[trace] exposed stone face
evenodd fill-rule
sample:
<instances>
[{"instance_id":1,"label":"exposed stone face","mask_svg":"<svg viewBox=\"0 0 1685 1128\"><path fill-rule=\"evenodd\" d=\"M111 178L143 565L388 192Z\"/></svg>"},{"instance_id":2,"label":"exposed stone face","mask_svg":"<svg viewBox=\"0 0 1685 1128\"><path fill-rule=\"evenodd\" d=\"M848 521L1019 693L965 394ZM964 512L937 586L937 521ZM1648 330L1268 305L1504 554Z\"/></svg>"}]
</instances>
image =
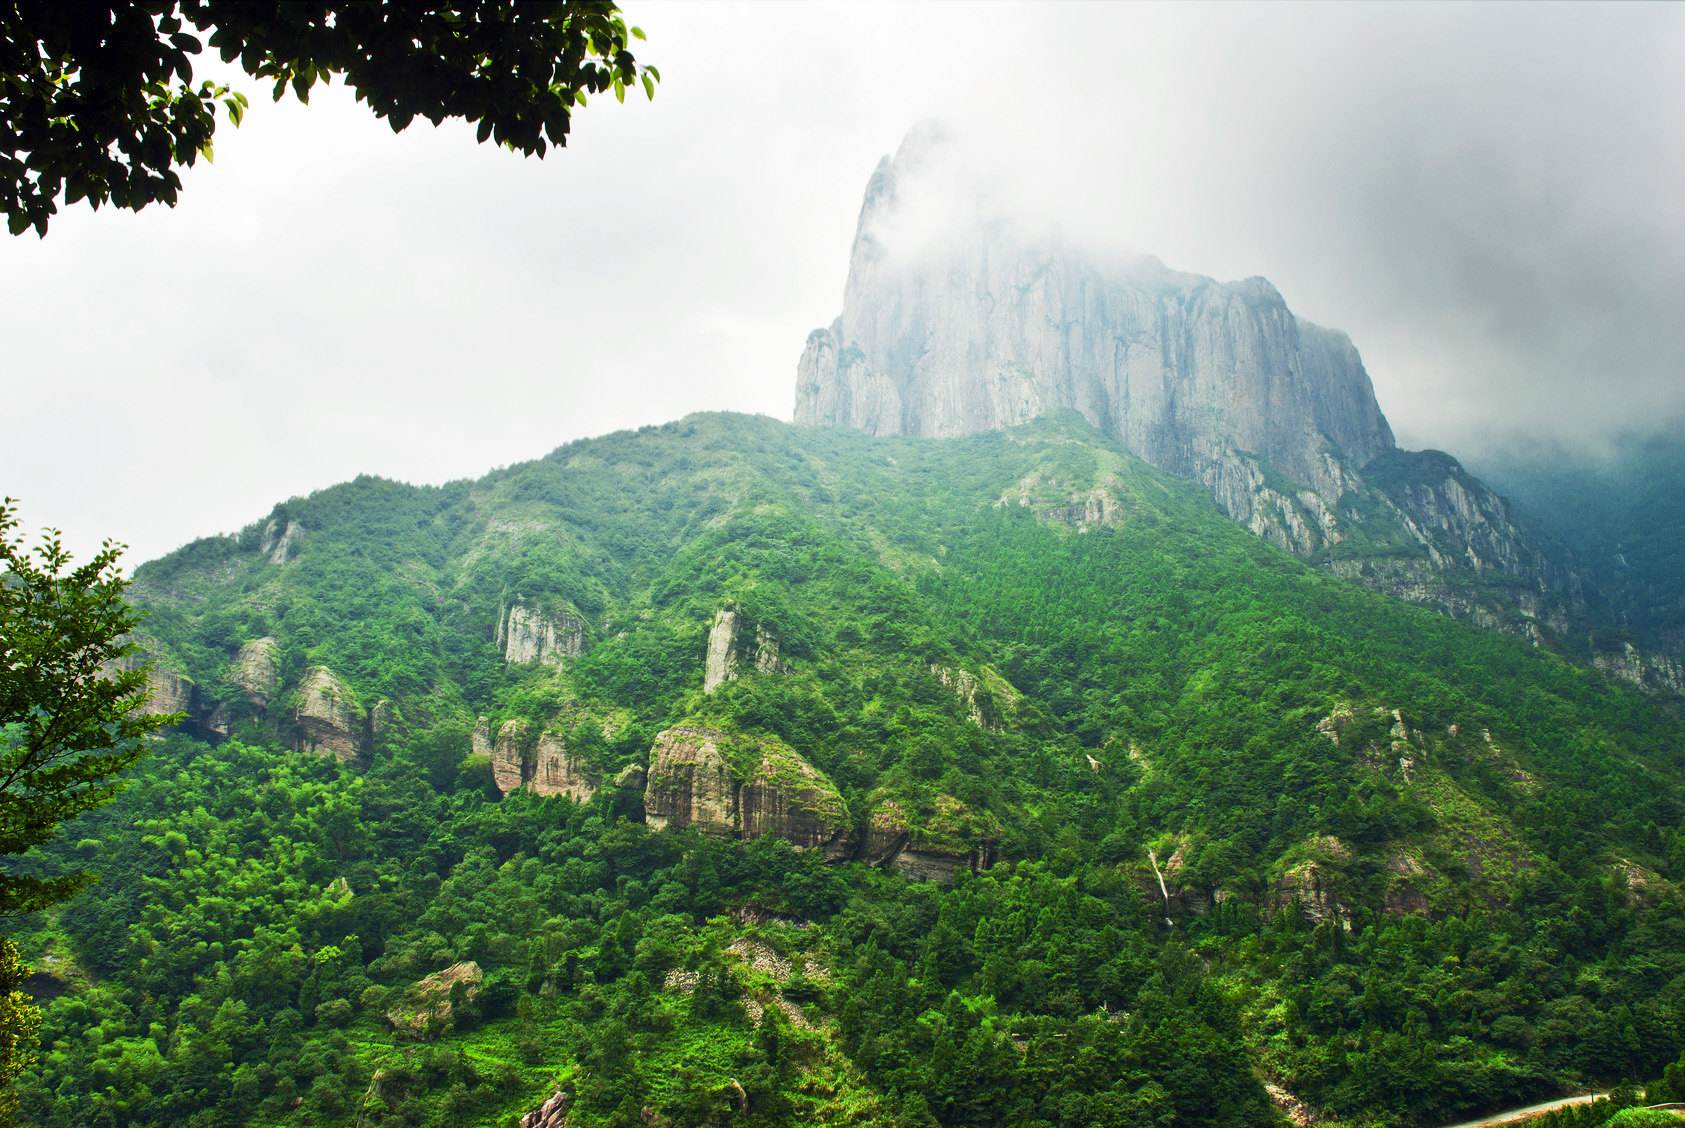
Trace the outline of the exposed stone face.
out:
<instances>
[{"instance_id":1,"label":"exposed stone face","mask_svg":"<svg viewBox=\"0 0 1685 1128\"><path fill-rule=\"evenodd\" d=\"M259 545L259 552L273 564L278 565L284 564L289 558L295 545L303 535L305 529L297 521L273 517L265 525Z\"/></svg>"},{"instance_id":2,"label":"exposed stone face","mask_svg":"<svg viewBox=\"0 0 1685 1128\"><path fill-rule=\"evenodd\" d=\"M597 789L588 777L577 754L569 749L560 733L546 730L540 737L534 753L531 773L524 784L531 790L543 796L565 795L579 803L585 803L595 795Z\"/></svg>"},{"instance_id":3,"label":"exposed stone face","mask_svg":"<svg viewBox=\"0 0 1685 1128\"><path fill-rule=\"evenodd\" d=\"M1351 926L1351 914L1338 895L1339 877L1336 869L1351 859L1350 849L1333 836L1321 836L1309 844L1313 856L1285 870L1275 884L1271 899L1272 906L1283 906L1297 903L1313 923L1335 922L1348 930Z\"/></svg>"},{"instance_id":4,"label":"exposed stone face","mask_svg":"<svg viewBox=\"0 0 1685 1128\"><path fill-rule=\"evenodd\" d=\"M485 974L475 961L463 961L425 977L413 985L405 994L404 1001L387 1012L387 1021L396 1028L420 1032L431 1023L448 1021L452 1016L452 995L455 985L462 984L464 998L471 999L479 992Z\"/></svg>"},{"instance_id":5,"label":"exposed stone face","mask_svg":"<svg viewBox=\"0 0 1685 1128\"><path fill-rule=\"evenodd\" d=\"M170 670L152 656L144 653L136 653L125 656L107 667L114 671L133 671L150 662L151 666L146 675L146 687L149 697L142 710L145 715L153 716L177 713L192 713L196 686L193 681Z\"/></svg>"},{"instance_id":6,"label":"exposed stone face","mask_svg":"<svg viewBox=\"0 0 1685 1128\"><path fill-rule=\"evenodd\" d=\"M973 226L932 240L908 234L929 176L940 178L955 154L944 130L927 124L911 132L896 155L880 164L869 185L855 236L841 316L810 335L798 366L794 419L801 424L847 427L883 435L953 436L1015 426L1058 410L1074 410L1143 461L1203 485L1231 518L1280 548L1323 562L1361 527L1373 537L1377 521L1389 526L1384 540L1420 546L1405 550L1411 578L1362 561L1337 561L1352 580L1489 625L1533 636L1584 610L1576 585L1511 518L1506 503L1445 454L1399 452L1357 350L1345 335L1297 319L1271 284L1260 277L1229 283L1177 272L1148 257L1107 256L1005 218L981 214ZM1048 507L1048 514L1085 530L1117 520L1103 491ZM1443 574L1463 570L1516 579L1524 591L1489 590L1473 595Z\"/></svg>"},{"instance_id":7,"label":"exposed stone face","mask_svg":"<svg viewBox=\"0 0 1685 1128\"><path fill-rule=\"evenodd\" d=\"M518 604L509 608L499 623L496 640L509 664L542 664L560 667L566 659L582 655L585 647L585 625L583 620L563 609L548 615Z\"/></svg>"},{"instance_id":8,"label":"exposed stone face","mask_svg":"<svg viewBox=\"0 0 1685 1128\"><path fill-rule=\"evenodd\" d=\"M735 610L723 609L718 612L708 635L704 676L704 693L711 693L721 685L735 677L737 669L737 636L738 614Z\"/></svg>"},{"instance_id":9,"label":"exposed stone face","mask_svg":"<svg viewBox=\"0 0 1685 1128\"><path fill-rule=\"evenodd\" d=\"M1429 911L1429 899L1421 887L1430 876L1429 871L1415 855L1406 850L1396 850L1387 857L1388 884L1383 901L1383 911L1391 915L1425 914Z\"/></svg>"},{"instance_id":10,"label":"exposed stone face","mask_svg":"<svg viewBox=\"0 0 1685 1128\"><path fill-rule=\"evenodd\" d=\"M521 787L528 774L527 763L530 743L528 723L523 720L513 719L504 722L499 728L492 752L492 765L494 781L503 795L508 795Z\"/></svg>"},{"instance_id":11,"label":"exposed stone face","mask_svg":"<svg viewBox=\"0 0 1685 1128\"><path fill-rule=\"evenodd\" d=\"M949 884L962 869L977 873L994 862L993 842L981 841L964 848L938 848L926 842L917 841L912 817L895 799L887 798L877 803L868 815L861 860L897 873L912 880Z\"/></svg>"},{"instance_id":12,"label":"exposed stone face","mask_svg":"<svg viewBox=\"0 0 1685 1128\"><path fill-rule=\"evenodd\" d=\"M1145 460L1190 478L1232 449L1252 452L1295 480L1337 499L1342 467L1359 467L1394 443L1357 352L1345 335L1296 320L1275 288L1261 278L1226 284L1169 270L1152 258L1102 260L1054 238L1027 235L1009 223L991 223L911 254L895 237L905 188L950 156L940 129L920 128L875 172L860 216L841 317L811 335L797 373L796 422L853 427L877 434L957 435L1017 425L1058 408L1073 408Z\"/></svg>"},{"instance_id":13,"label":"exposed stone face","mask_svg":"<svg viewBox=\"0 0 1685 1128\"><path fill-rule=\"evenodd\" d=\"M229 682L243 690L248 701L259 710L265 710L280 687L280 652L276 640L270 637L262 637L245 643L231 664L228 675Z\"/></svg>"},{"instance_id":14,"label":"exposed stone face","mask_svg":"<svg viewBox=\"0 0 1685 1128\"><path fill-rule=\"evenodd\" d=\"M965 710L968 718L979 727L994 731L1000 728L1003 713L1015 706L1022 695L997 673L986 667L981 677L965 670L932 663L928 668L942 686L951 692Z\"/></svg>"},{"instance_id":15,"label":"exposed stone face","mask_svg":"<svg viewBox=\"0 0 1685 1128\"><path fill-rule=\"evenodd\" d=\"M342 762L354 762L361 756L365 745L366 723L362 710L349 688L325 667L318 666L309 670L298 690L298 703L295 715L302 750L331 755Z\"/></svg>"},{"instance_id":16,"label":"exposed stone face","mask_svg":"<svg viewBox=\"0 0 1685 1128\"><path fill-rule=\"evenodd\" d=\"M756 771L738 793L739 819L742 837L751 839L766 836L783 838L798 847L820 849L829 859L839 859L849 854L849 822L846 807L832 782L806 761L787 750L765 749Z\"/></svg>"},{"instance_id":17,"label":"exposed stone face","mask_svg":"<svg viewBox=\"0 0 1685 1128\"><path fill-rule=\"evenodd\" d=\"M569 1095L566 1091L558 1089L540 1105L526 1113L519 1122L519 1128L566 1128Z\"/></svg>"},{"instance_id":18,"label":"exposed stone face","mask_svg":"<svg viewBox=\"0 0 1685 1128\"><path fill-rule=\"evenodd\" d=\"M778 635L766 624L762 623L757 626L755 645L755 668L763 673L784 674L790 672L790 666L782 659Z\"/></svg>"},{"instance_id":19,"label":"exposed stone face","mask_svg":"<svg viewBox=\"0 0 1685 1128\"><path fill-rule=\"evenodd\" d=\"M494 753L494 742L489 718L483 715L478 718L471 736L471 753L474 757L490 759Z\"/></svg>"},{"instance_id":20,"label":"exposed stone face","mask_svg":"<svg viewBox=\"0 0 1685 1128\"><path fill-rule=\"evenodd\" d=\"M711 693L725 683L736 678L747 662L762 673L784 674L790 672L790 665L783 659L777 632L767 623L756 624L752 648L744 647L744 617L734 608L724 608L718 612L708 635L704 672L704 693Z\"/></svg>"},{"instance_id":21,"label":"exposed stone face","mask_svg":"<svg viewBox=\"0 0 1685 1128\"><path fill-rule=\"evenodd\" d=\"M659 733L651 750L645 794L646 824L656 829L695 827L709 833L734 837L738 829L736 795L737 785L720 744L728 738L724 733L704 728L676 727Z\"/></svg>"},{"instance_id":22,"label":"exposed stone face","mask_svg":"<svg viewBox=\"0 0 1685 1128\"><path fill-rule=\"evenodd\" d=\"M1114 490L1115 481L1103 481L1091 487L1072 489L1039 473L1033 473L1017 483L996 501L997 507L1013 505L1032 510L1038 519L1066 525L1082 533L1098 528L1123 526L1130 516L1129 508Z\"/></svg>"},{"instance_id":23,"label":"exposed stone face","mask_svg":"<svg viewBox=\"0 0 1685 1128\"><path fill-rule=\"evenodd\" d=\"M826 776L783 744L697 727L677 727L660 732L652 748L644 798L646 824L658 829L694 826L710 834L740 838L780 837L801 848L821 849L829 859L844 857L849 852L847 811L839 792ZM754 768L740 781L732 763L732 749L755 753Z\"/></svg>"},{"instance_id":24,"label":"exposed stone face","mask_svg":"<svg viewBox=\"0 0 1685 1128\"><path fill-rule=\"evenodd\" d=\"M1593 658L1594 665L1605 674L1647 690L1664 690L1685 696L1685 664L1668 656L1640 651L1630 643L1623 643L1619 651L1600 651Z\"/></svg>"}]
</instances>

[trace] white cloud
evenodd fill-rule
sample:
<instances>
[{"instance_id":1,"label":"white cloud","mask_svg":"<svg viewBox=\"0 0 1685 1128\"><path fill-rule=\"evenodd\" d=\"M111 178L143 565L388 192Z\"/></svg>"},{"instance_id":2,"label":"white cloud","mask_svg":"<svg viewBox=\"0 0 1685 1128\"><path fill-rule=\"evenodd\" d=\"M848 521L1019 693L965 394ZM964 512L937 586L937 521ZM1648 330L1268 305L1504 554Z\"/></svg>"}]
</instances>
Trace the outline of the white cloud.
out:
<instances>
[{"instance_id":1,"label":"white cloud","mask_svg":"<svg viewBox=\"0 0 1685 1128\"><path fill-rule=\"evenodd\" d=\"M366 472L437 482L540 454L569 439L715 407L789 415L795 363L807 332L836 315L862 189L876 162L916 120L939 115L985 141L988 206L1058 221L1079 239L1154 253L1171 266L1230 278L1266 274L1305 317L1348 330L1365 354L1383 405L1405 438L1455 448L1498 422L1558 436L1593 437L1677 411L1685 391L1685 214L1676 185L1685 182L1685 8L967 5L627 4L665 78L654 104L597 100L578 117L573 145L540 162L476 144L462 125L393 134L336 87L305 107L259 98L243 129L219 135L216 164L189 173L180 208L138 214L67 210L46 239L0 243L0 491L24 498L26 521L60 524L83 551L108 534L131 542L137 560L259 517L276 500Z\"/></svg>"}]
</instances>

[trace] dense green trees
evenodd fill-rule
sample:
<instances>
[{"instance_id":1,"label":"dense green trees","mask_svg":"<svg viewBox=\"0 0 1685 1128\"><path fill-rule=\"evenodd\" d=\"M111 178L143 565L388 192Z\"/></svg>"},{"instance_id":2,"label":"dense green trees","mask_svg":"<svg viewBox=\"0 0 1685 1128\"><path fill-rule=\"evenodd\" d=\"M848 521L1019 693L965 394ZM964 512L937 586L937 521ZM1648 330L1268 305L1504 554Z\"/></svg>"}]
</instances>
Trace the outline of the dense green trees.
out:
<instances>
[{"instance_id":1,"label":"dense green trees","mask_svg":"<svg viewBox=\"0 0 1685 1128\"><path fill-rule=\"evenodd\" d=\"M1008 1124L1265 1123L1274 1115L1260 1078L1353 1122L1433 1123L1618 1078L1659 1078L1685 1045L1681 724L1673 711L1520 644L1350 588L1233 528L1195 488L1162 477L1065 421L954 442L872 440L733 417L703 417L581 444L475 482L422 490L366 479L291 502L237 537L207 541L141 570L135 582L155 645L221 709L232 740L170 736L115 806L83 816L47 860L99 869L103 894L27 920L22 939L46 977L42 1061L25 1084L28 1114L43 1124L503 1123L562 1090L576 1125L668 1123ZM945 887L795 851L779 841L729 842L639 826L637 797L607 784L680 721L777 737L837 783L861 839L892 802L922 850L1000 860ZM350 768L286 750L292 704L282 689L264 712L225 680L231 654L254 637L274 638L284 685L325 664L388 718L364 763ZM603 787L589 804L496 793L468 738L478 715L557 727ZM557 668L506 664L494 638L516 601L569 607L586 621L586 652ZM777 632L789 673L754 673L700 692L708 625L725 605ZM416 1030L395 1029L386 1014L415 1004L418 981L469 960L484 980ZM1099 484L1117 497L1123 522L1078 532L1057 512ZM975 674L975 702L940 681L940 668ZM265 527L298 529L279 561Z\"/></svg>"},{"instance_id":2,"label":"dense green trees","mask_svg":"<svg viewBox=\"0 0 1685 1128\"><path fill-rule=\"evenodd\" d=\"M478 124L478 137L532 155L567 143L572 114L592 94L639 86L652 98L659 71L636 62L629 47L643 32L626 24L610 0L501 1L466 4L418 4L375 0L251 3L240 0L110 0L67 4L52 0L17 0L0 9L0 204L13 235L33 228L43 237L59 200L139 209L152 203L174 204L182 184L177 170L210 153L219 104L237 127L248 102L243 94L205 80L195 86L193 58L208 47L255 78L272 83L276 101L289 89L303 102L314 85L341 76L362 102L399 132L420 116L436 125L450 117Z\"/></svg>"},{"instance_id":3,"label":"dense green trees","mask_svg":"<svg viewBox=\"0 0 1685 1128\"><path fill-rule=\"evenodd\" d=\"M34 554L25 547L11 498L0 503L0 918L42 909L69 896L92 879L90 873L42 871L19 861L22 855L50 840L64 822L109 800L119 787L116 776L140 757L145 736L181 719L179 715L143 712L148 698L147 667L134 659L138 649L129 634L140 618L123 598L127 583L116 564L121 548L108 542L93 558L76 568L56 533L48 532ZM14 1105L12 1082L31 1054L37 1017L20 989L23 974L10 939L0 936L0 1123L10 1119Z\"/></svg>"}]
</instances>

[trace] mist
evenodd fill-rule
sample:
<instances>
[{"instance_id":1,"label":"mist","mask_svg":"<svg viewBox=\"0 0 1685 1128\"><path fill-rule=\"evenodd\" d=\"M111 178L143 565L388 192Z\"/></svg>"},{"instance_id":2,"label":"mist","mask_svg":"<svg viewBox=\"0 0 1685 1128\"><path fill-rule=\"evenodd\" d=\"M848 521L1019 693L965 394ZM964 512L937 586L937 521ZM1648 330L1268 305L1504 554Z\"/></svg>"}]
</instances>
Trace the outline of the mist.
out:
<instances>
[{"instance_id":1,"label":"mist","mask_svg":"<svg viewBox=\"0 0 1685 1128\"><path fill-rule=\"evenodd\" d=\"M59 526L83 553L107 535L129 542L136 562L258 518L276 501L366 472L424 483L476 475L583 436L719 408L789 417L795 365L807 332L838 313L859 201L873 167L919 119L940 117L969 139L982 190L944 185L914 239L983 213L1006 213L1098 249L1154 254L1171 267L1227 279L1266 275L1299 316L1352 334L1401 443L1466 453L1492 443L1551 442L1588 450L1678 422L1685 403L1685 9L1671 6L690 5L627 3L665 80L654 102L596 100L579 115L570 147L539 162L475 143L461 124L391 133L336 85L305 106L258 97L243 129L219 131L216 163L189 172L179 208L126 213L67 208L47 237L0 244L1 492L23 498L26 522Z\"/></svg>"}]
</instances>

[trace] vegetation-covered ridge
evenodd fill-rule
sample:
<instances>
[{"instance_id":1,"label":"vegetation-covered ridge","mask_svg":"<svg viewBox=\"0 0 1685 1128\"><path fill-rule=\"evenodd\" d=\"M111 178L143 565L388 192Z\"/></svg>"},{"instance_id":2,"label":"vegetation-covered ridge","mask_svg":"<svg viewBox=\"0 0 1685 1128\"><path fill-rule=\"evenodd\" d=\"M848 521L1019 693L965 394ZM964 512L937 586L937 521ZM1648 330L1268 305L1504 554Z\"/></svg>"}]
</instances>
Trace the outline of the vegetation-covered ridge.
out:
<instances>
[{"instance_id":1,"label":"vegetation-covered ridge","mask_svg":"<svg viewBox=\"0 0 1685 1128\"><path fill-rule=\"evenodd\" d=\"M1512 640L1365 592L1262 542L1224 517L1203 489L1148 468L1071 416L959 440L871 438L722 414L563 446L547 458L435 489L364 479L286 503L238 536L201 541L136 572L147 637L194 726L161 744L130 790L42 855L42 871L85 864L103 885L24 933L46 1005L42 1061L25 1088L26 1111L40 1124L507 1123L548 1105L554 1123L1227 1124L1269 1122L1288 1099L1349 1123L1426 1123L1600 1081L1656 1076L1685 1046L1681 720L1674 708Z\"/></svg>"}]
</instances>

